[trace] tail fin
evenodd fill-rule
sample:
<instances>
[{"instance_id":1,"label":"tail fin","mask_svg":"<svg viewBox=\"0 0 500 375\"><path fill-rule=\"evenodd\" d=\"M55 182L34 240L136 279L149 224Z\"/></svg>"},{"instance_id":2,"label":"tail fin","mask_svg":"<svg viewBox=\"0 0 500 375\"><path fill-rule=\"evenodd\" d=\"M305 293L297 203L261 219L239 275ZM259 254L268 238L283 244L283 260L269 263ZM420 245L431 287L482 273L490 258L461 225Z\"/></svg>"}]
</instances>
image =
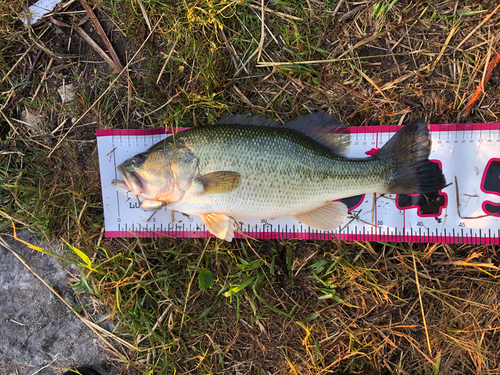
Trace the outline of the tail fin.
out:
<instances>
[{"instance_id":1,"label":"tail fin","mask_svg":"<svg viewBox=\"0 0 500 375\"><path fill-rule=\"evenodd\" d=\"M391 172L387 186L387 193L396 194L413 194L428 193L438 191L443 188L446 184L445 178L438 164L429 160L431 145L431 141L429 131L425 122L421 118L417 118L406 125L389 140L375 156L386 162L392 167Z\"/></svg>"}]
</instances>

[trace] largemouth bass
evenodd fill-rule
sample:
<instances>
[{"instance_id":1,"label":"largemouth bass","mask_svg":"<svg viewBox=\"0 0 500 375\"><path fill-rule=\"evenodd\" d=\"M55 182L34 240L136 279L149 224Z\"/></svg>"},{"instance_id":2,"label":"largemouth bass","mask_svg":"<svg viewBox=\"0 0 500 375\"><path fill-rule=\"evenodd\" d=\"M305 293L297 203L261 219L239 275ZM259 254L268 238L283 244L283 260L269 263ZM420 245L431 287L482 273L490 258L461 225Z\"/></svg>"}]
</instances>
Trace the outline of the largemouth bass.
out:
<instances>
[{"instance_id":1,"label":"largemouth bass","mask_svg":"<svg viewBox=\"0 0 500 375\"><path fill-rule=\"evenodd\" d=\"M270 219L288 215L315 229L331 231L339 227L347 216L347 207L339 199L367 193L414 194L434 192L444 188L446 181L438 165L428 160L431 147L431 141L427 125L419 118L407 124L397 133L373 156L365 158L346 158L350 141L347 127L334 117L323 113L315 113L298 117L281 127L272 120L254 115L227 115L216 125L194 128L180 132L159 142L146 151L125 161L117 167L125 181L114 180L113 185L123 193L132 192L142 200L141 208L154 211L165 205L172 210L191 215L199 215L210 232L219 238L231 241L237 228L236 220L247 218Z\"/></svg>"}]
</instances>

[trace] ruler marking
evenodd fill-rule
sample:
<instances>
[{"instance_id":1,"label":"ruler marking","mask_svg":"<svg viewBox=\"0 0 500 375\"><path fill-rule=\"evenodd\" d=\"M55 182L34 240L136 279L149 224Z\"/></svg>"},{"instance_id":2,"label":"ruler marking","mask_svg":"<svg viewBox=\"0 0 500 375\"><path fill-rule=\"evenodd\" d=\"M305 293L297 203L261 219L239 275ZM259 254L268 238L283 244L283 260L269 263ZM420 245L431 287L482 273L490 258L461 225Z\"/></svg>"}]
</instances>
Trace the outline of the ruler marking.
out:
<instances>
[{"instance_id":1,"label":"ruler marking","mask_svg":"<svg viewBox=\"0 0 500 375\"><path fill-rule=\"evenodd\" d=\"M375 226L368 231L368 224L354 222L347 225L343 232L338 234L314 230L307 226L292 225L293 233L286 224L286 231L282 233L286 238L309 238L326 239L332 237L351 240L380 240L385 238L394 240L415 241L421 242L425 240L485 244L495 244L500 242L500 229L495 230L500 220L490 217L484 220L484 226L481 222L481 229L463 228L456 234L453 226L456 215L439 225L430 221L432 217L420 216L413 207L397 210L389 204L378 205L380 196L375 196L374 212ZM430 125L432 139L448 139L452 141L440 143L438 148L433 149L434 159L442 160L449 149L454 150L454 156L464 150L473 150L468 144L474 141L490 145L486 150L491 153L498 149L500 141L500 125L496 124L476 124ZM98 142L99 151L109 153L109 144L125 148L114 152L112 157L100 158L102 162L113 163L107 167L107 186L113 175L116 179L119 174L115 166L125 154L127 156L151 142L156 143L165 138L165 130L142 129L129 131L115 129L98 131L97 136L100 141L107 137L106 143ZM106 221L106 236L113 237L121 235L128 237L136 235L142 236L161 237L161 233L153 222L152 233L148 223L143 228L141 221L142 215L132 218L139 210L128 209L128 196L120 197L120 193L113 189L103 201L112 202L109 206L116 216L110 221ZM396 126L388 126L366 127L350 129L356 140L365 140L366 144L359 145L353 150L362 156L365 151L374 147L379 149L385 142L385 137L391 138L400 127ZM260 238L278 238L283 229L278 223L278 230L273 226L247 226L252 234ZM200 235L199 231L191 233L183 233L171 224L165 214L167 210L161 212L159 223L163 232L164 230L161 220L179 237L185 235L191 237ZM423 223L423 229L427 228L427 236L419 230L406 227L413 219ZM379 207L383 216L385 229L377 230ZM479 204L488 199L484 191L479 197ZM452 175L445 163L443 164L446 176ZM475 170L475 176L481 177L484 172ZM466 144L456 143L456 139L466 141ZM363 201L361 207L367 207L369 203ZM495 143L485 141L489 139L496 139ZM450 197L452 191L445 190ZM403 218L398 219L396 212ZM118 228L117 233L111 228ZM387 217L387 213L395 215ZM135 228L135 224L139 225L139 229ZM401 219L402 227L398 225ZM447 205L452 202L449 198ZM363 139L359 136L363 132ZM205 237L209 233L202 233ZM466 174L462 178L467 179Z\"/></svg>"}]
</instances>

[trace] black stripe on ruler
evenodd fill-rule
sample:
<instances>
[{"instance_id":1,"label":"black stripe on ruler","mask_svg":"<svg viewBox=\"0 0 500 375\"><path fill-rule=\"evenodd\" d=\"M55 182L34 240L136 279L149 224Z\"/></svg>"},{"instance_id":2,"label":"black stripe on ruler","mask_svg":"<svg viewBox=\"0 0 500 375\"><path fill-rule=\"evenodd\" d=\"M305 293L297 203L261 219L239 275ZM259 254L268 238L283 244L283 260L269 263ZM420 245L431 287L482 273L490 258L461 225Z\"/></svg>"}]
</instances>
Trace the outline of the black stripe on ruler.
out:
<instances>
[{"instance_id":1,"label":"black stripe on ruler","mask_svg":"<svg viewBox=\"0 0 500 375\"><path fill-rule=\"evenodd\" d=\"M120 195L118 191L119 190L116 190L117 208L118 218L120 218ZM118 172L116 162L116 157L114 152L112 153L113 157L113 163L114 167L115 179L118 179ZM112 144L113 148L115 146L114 137L114 132L112 132Z\"/></svg>"}]
</instances>

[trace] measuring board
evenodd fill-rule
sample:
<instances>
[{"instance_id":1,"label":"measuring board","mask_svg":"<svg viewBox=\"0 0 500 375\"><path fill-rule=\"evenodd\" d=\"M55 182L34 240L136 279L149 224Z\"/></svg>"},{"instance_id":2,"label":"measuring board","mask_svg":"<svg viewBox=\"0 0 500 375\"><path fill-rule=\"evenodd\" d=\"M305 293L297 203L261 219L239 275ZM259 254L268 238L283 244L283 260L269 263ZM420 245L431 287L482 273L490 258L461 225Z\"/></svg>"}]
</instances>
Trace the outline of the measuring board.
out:
<instances>
[{"instance_id":1,"label":"measuring board","mask_svg":"<svg viewBox=\"0 0 500 375\"><path fill-rule=\"evenodd\" d=\"M316 231L292 218L279 218L272 220L247 220L240 223L240 227L246 235L255 238L284 238L419 242L486 244L499 244L500 232L500 123L495 123L472 124L429 125L432 141L431 160L439 164L449 185L439 192L422 195L379 195L369 194L341 200L349 206L349 215L339 229L333 232ZM195 215L186 216L178 212L171 213L166 206L154 213L142 210L137 198L130 193L126 195L115 190L111 183L113 179L123 179L116 168L121 162L143 151L171 134L164 129L128 130L97 130L97 136L105 220L105 236L110 237L180 237L187 238L212 236L206 229L201 219ZM378 126L374 127L348 127L353 142L348 157L366 157L376 153L402 126ZM235 238L241 238L242 234L235 234Z\"/></svg>"}]
</instances>

